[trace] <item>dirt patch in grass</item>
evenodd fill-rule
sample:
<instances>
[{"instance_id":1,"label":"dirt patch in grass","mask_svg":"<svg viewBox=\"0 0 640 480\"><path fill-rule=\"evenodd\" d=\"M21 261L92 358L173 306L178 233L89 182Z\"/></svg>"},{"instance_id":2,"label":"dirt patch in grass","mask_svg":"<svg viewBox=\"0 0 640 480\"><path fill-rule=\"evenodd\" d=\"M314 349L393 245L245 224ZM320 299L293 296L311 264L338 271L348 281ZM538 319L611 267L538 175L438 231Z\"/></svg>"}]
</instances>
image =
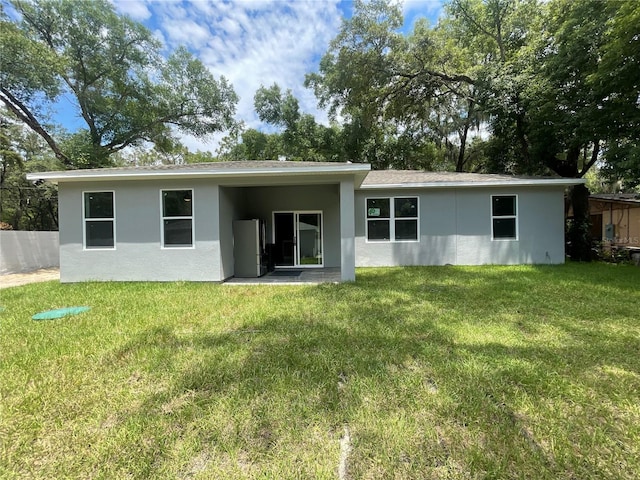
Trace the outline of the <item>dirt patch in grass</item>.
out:
<instances>
[{"instance_id":1,"label":"dirt patch in grass","mask_svg":"<svg viewBox=\"0 0 640 480\"><path fill-rule=\"evenodd\" d=\"M60 279L60 273L59 268L47 268L29 272L0 275L0 289L25 285L33 283L51 281Z\"/></svg>"}]
</instances>

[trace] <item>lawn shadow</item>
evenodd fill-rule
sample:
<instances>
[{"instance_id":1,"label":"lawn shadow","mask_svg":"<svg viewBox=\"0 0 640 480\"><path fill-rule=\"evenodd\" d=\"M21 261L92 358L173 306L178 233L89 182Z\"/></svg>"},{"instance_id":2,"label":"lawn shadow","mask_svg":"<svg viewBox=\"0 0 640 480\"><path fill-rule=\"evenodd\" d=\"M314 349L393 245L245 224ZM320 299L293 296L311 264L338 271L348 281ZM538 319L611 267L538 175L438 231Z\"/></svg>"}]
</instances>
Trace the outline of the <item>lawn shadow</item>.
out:
<instances>
[{"instance_id":1,"label":"lawn shadow","mask_svg":"<svg viewBox=\"0 0 640 480\"><path fill-rule=\"evenodd\" d=\"M204 443L217 444L267 458L275 452L287 429L307 431L310 425L321 425L337 438L343 424L357 423L358 413L375 394L390 397L381 408L402 411L420 407L405 398L397 377L415 376L426 389L433 388L444 400L428 413L442 423L430 426L438 432L438 442L450 446L433 465L464 450L461 444L477 437L483 440L465 449L477 470L509 475L525 459L538 470L539 478L554 478L572 473L606 474L600 465L579 465L575 459L555 458L549 439L540 436L543 427L519 410L524 399L536 406L560 397L572 398L574 387L595 369L607 365L638 373L638 362L633 353L638 337L632 332L603 332L584 306L547 301L558 298L558 288L583 297L605 287L610 295L617 278L612 273L604 287L601 278L591 278L570 266L568 274L550 266L518 269L464 269L443 267L359 271L357 283L304 287L285 294L301 297L296 309L280 310L276 304L264 310L260 318L218 333L196 331L182 334L166 327L152 327L133 338L111 358L116 362L139 357L152 350L147 370L168 372L166 389L148 395L135 414L141 418L172 416L182 424L201 421L204 426L200 434ZM517 336L518 342L465 341L456 334L456 327L497 323ZM546 343L533 341L543 327L538 322L549 323L567 337L562 342ZM384 433L370 431L365 443L384 442ZM157 450L165 453L167 438L158 441ZM199 417L208 413L219 419L213 423ZM625 286L618 295L630 295ZM517 447L504 450L504 442ZM553 284L559 276L565 285Z\"/></svg>"}]
</instances>

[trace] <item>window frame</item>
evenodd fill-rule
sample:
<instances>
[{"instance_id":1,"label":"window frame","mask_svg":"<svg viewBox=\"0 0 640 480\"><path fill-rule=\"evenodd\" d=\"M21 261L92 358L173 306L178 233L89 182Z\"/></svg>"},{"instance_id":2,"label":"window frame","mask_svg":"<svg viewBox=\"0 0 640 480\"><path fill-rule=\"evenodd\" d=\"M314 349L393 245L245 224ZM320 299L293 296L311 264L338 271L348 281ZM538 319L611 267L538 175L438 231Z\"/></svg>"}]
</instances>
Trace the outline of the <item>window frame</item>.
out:
<instances>
[{"instance_id":1,"label":"window frame","mask_svg":"<svg viewBox=\"0 0 640 480\"><path fill-rule=\"evenodd\" d=\"M116 250L116 199L115 190L82 190L82 211L83 227L82 231L83 235L83 251ZM95 194L97 193L111 193L112 197L112 202L113 216L111 217L97 218L86 218L86 194ZM87 221L111 222L113 226L113 246L109 247L105 246L87 246Z\"/></svg>"},{"instance_id":2,"label":"window frame","mask_svg":"<svg viewBox=\"0 0 640 480\"><path fill-rule=\"evenodd\" d=\"M416 243L420 242L420 195L399 195L397 196L385 196L365 197L365 239L366 243ZM373 240L369 240L369 220L389 220L389 239ZM395 217L395 199L415 199L417 208L417 216L413 217ZM416 220L416 239L396 239L396 220ZM384 200L389 199L389 217L379 218L369 218L368 213L368 200Z\"/></svg>"},{"instance_id":3,"label":"window frame","mask_svg":"<svg viewBox=\"0 0 640 480\"><path fill-rule=\"evenodd\" d=\"M519 241L519 199L517 194L507 193L509 194L494 194L490 195L491 237L492 241ZM496 197L513 197L515 200L515 215L494 215L493 206L493 199ZM494 219L515 219L515 237L508 237L496 238L494 230Z\"/></svg>"},{"instance_id":4,"label":"window frame","mask_svg":"<svg viewBox=\"0 0 640 480\"><path fill-rule=\"evenodd\" d=\"M162 250L166 249L170 250L179 249L195 249L195 193L194 188L168 188L159 190L160 208L160 246ZM164 201L163 192L172 192L173 191L179 192L184 191L191 191L191 216L173 216L165 217L164 212ZM191 220L191 245L165 245L165 226L164 224L165 220Z\"/></svg>"}]
</instances>

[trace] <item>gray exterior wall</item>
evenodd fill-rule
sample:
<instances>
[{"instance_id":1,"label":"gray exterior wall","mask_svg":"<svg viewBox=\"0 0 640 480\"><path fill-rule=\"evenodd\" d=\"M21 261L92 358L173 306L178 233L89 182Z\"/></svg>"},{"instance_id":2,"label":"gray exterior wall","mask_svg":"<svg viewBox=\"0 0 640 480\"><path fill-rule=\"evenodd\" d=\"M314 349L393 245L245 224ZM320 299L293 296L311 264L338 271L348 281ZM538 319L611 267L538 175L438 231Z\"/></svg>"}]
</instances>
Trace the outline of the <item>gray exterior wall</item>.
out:
<instances>
[{"instance_id":1,"label":"gray exterior wall","mask_svg":"<svg viewBox=\"0 0 640 480\"><path fill-rule=\"evenodd\" d=\"M233 220L244 219L246 216L246 209L245 192L241 189L235 188L219 187L220 211L220 245L222 261L221 265L222 269L221 274L221 279L226 279L234 276L234 255L233 224Z\"/></svg>"},{"instance_id":2,"label":"gray exterior wall","mask_svg":"<svg viewBox=\"0 0 640 480\"><path fill-rule=\"evenodd\" d=\"M0 274L18 273L59 266L59 233L54 231L0 231Z\"/></svg>"},{"instance_id":3,"label":"gray exterior wall","mask_svg":"<svg viewBox=\"0 0 640 480\"><path fill-rule=\"evenodd\" d=\"M436 189L357 190L352 200L347 188L352 192L351 180L338 177L322 185L241 186L211 179L60 183L59 189L61 282L94 280L220 281L234 275L232 224L235 219L261 218L267 221L267 242L273 241L273 211L323 211L324 267L341 267L344 280L352 280L353 249L356 266L519 264L564 262L564 187L484 187ZM419 200L419 242L367 242L365 237L366 197L417 196ZM162 248L160 193L164 189L193 189L194 223L194 248ZM83 191L111 191L115 192L115 230L116 248L112 250L83 249L83 223L82 201ZM518 196L518 240L491 240L491 194L514 194ZM354 223L350 212L355 213L355 243L350 239ZM345 202L341 209L341 196Z\"/></svg>"},{"instance_id":4,"label":"gray exterior wall","mask_svg":"<svg viewBox=\"0 0 640 480\"><path fill-rule=\"evenodd\" d=\"M234 275L233 237L233 219L261 218L267 220L267 241L272 242L272 211L314 210L323 212L325 267L341 267L340 204L339 184L299 186L247 187L221 186L211 180L192 180L61 183L59 187L60 232L60 265L62 282L74 282L91 280L146 281L221 281ZM193 189L194 215L194 248L161 248L161 220L160 191L164 189ZM115 249L83 249L83 191L115 191Z\"/></svg>"},{"instance_id":5,"label":"gray exterior wall","mask_svg":"<svg viewBox=\"0 0 640 480\"><path fill-rule=\"evenodd\" d=\"M497 188L475 187L454 189L422 189L368 190L355 192L356 266L432 265L533 264L549 263L556 264L564 262L564 187L533 187ZM418 196L419 200L419 242L367 242L365 230L366 214L366 197ZM491 195L511 195L518 195L518 240L491 240Z\"/></svg>"},{"instance_id":6,"label":"gray exterior wall","mask_svg":"<svg viewBox=\"0 0 640 480\"><path fill-rule=\"evenodd\" d=\"M95 280L220 281L222 277L219 231L219 188L209 180L195 180L98 182L76 183L60 183L59 188L60 254L61 282ZM161 243L160 189L193 189L194 215L194 248L162 248ZM83 222L82 201L83 191L108 191L115 191L115 250L83 250Z\"/></svg>"}]
</instances>

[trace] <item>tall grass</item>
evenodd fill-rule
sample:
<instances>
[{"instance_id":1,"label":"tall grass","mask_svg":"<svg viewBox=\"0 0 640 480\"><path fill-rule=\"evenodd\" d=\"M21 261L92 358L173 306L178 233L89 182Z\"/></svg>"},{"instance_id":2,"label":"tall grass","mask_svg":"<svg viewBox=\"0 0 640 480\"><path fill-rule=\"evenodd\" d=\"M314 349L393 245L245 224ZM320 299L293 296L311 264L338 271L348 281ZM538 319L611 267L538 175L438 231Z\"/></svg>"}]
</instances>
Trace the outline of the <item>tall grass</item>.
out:
<instances>
[{"instance_id":1,"label":"tall grass","mask_svg":"<svg viewBox=\"0 0 640 480\"><path fill-rule=\"evenodd\" d=\"M188 283L132 283L36 284L1 291L0 323L0 478L337 478L345 426L349 431L350 448L345 467L347 478L443 478L636 479L640 466L640 269L625 266L572 264L555 267L458 267L359 269L356 283L313 286L234 286ZM91 305L91 312L58 320L35 322L30 317L39 311L73 305Z\"/></svg>"}]
</instances>

